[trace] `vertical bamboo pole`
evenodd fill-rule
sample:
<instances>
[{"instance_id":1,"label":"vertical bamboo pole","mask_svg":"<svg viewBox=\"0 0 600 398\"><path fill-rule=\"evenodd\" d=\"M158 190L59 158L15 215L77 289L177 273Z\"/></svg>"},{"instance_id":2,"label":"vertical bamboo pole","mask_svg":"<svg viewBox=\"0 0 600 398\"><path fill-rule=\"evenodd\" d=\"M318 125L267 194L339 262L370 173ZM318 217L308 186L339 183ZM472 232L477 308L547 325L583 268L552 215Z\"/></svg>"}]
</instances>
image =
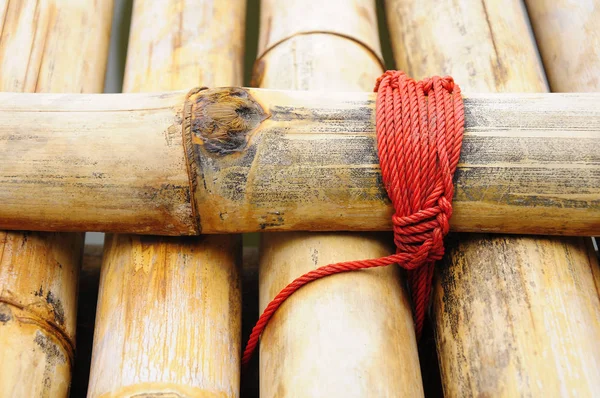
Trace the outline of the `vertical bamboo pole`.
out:
<instances>
[{"instance_id":1,"label":"vertical bamboo pole","mask_svg":"<svg viewBox=\"0 0 600 398\"><path fill-rule=\"evenodd\" d=\"M465 234L454 236L448 244L448 253L436 276L433 309L444 392L449 396L481 395L498 396L539 396L551 394L572 395L593 395L597 393L600 380L600 304L594 284L593 271L598 262L589 256L583 238L543 238ZM467 0L445 1L387 0L387 9L395 57L399 67L415 77L436 74L451 74L465 91L546 91L547 88L523 4L517 0L503 2Z\"/></svg>"},{"instance_id":2,"label":"vertical bamboo pole","mask_svg":"<svg viewBox=\"0 0 600 398\"><path fill-rule=\"evenodd\" d=\"M75 346L75 335L77 282L84 234L17 232L0 232L0 397L66 397L69 391ZM112 5L112 1L94 2L83 0L40 1L0 1L0 90L30 92L98 92L102 90L107 57ZM64 51L69 48L78 50Z\"/></svg>"},{"instance_id":3,"label":"vertical bamboo pole","mask_svg":"<svg viewBox=\"0 0 600 398\"><path fill-rule=\"evenodd\" d=\"M261 338L260 351L260 389L262 397L287 396L328 396L351 397L374 396L422 396L423 392L411 312L399 269L392 267L334 275L305 286L286 301L270 321ZM374 0L298 1L277 2L273 0L263 0L258 61L255 68L254 82L262 87L282 89L371 91L377 77L383 72ZM296 277L319 266L334 262L383 256L393 252L391 236L384 234L302 233L273 233L262 235L259 275L259 291L261 312L279 291Z\"/></svg>"},{"instance_id":4,"label":"vertical bamboo pole","mask_svg":"<svg viewBox=\"0 0 600 398\"><path fill-rule=\"evenodd\" d=\"M552 92L600 92L600 54L598 50L600 43L600 27L597 23L600 19L600 2L581 2L575 5L564 0L525 0L533 29ZM591 354L587 353L587 360L594 363L584 365L592 367L590 376L595 377L596 383L591 384L589 391L592 395L600 395L600 377L598 373L600 357L600 348L598 344L593 344ZM585 239L589 255L592 277L596 287L596 291L600 294L600 267L591 239ZM599 341L597 333L593 338Z\"/></svg>"},{"instance_id":5,"label":"vertical bamboo pole","mask_svg":"<svg viewBox=\"0 0 600 398\"><path fill-rule=\"evenodd\" d=\"M551 90L555 92L591 92L600 91L600 29L598 25L600 18L600 3L596 1L584 1L576 2L565 0L525 0L527 7L542 59L543 59Z\"/></svg>"},{"instance_id":6,"label":"vertical bamboo pole","mask_svg":"<svg viewBox=\"0 0 600 398\"><path fill-rule=\"evenodd\" d=\"M239 396L241 296L238 269L241 254L240 237L221 235L179 238L115 235L108 235L105 241L88 397L169 396ZM123 91L153 91L190 88L190 82L212 86L241 84L245 3L241 0L223 2L218 0L173 0L165 1L137 0L134 5Z\"/></svg>"}]
</instances>

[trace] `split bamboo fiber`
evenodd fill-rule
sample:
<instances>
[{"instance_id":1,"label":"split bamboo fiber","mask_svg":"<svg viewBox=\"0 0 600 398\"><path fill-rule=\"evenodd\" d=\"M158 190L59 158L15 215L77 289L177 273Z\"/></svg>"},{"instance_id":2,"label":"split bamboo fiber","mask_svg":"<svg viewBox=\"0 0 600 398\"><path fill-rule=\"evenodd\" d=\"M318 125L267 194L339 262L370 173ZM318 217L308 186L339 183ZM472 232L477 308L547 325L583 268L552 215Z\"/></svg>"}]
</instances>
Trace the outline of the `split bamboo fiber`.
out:
<instances>
[{"instance_id":1,"label":"split bamboo fiber","mask_svg":"<svg viewBox=\"0 0 600 398\"><path fill-rule=\"evenodd\" d=\"M423 392L411 310L398 267L387 267L381 269L335 275L304 287L287 300L270 321L261 338L260 349L260 397L309 396L313 397L422 396ZM334 1L286 1L262 0L259 57L255 69L254 82L274 89L370 91L376 79L383 73L374 0ZM391 235L386 234L295 233L265 233L261 238L259 294L261 312L279 291L295 278L322 265L346 260L381 257L393 252ZM297 148L293 143L282 157L301 166L286 154ZM361 150L351 144L349 151ZM312 211L322 214L322 210L313 207Z\"/></svg>"},{"instance_id":2,"label":"split bamboo fiber","mask_svg":"<svg viewBox=\"0 0 600 398\"><path fill-rule=\"evenodd\" d=\"M68 231L85 230L170 235L285 230L390 230L393 210L382 185L375 140L374 93L309 92L227 88L200 91L188 97L186 92L150 94L84 95L0 94L0 154L4 162L0 172L0 228ZM600 94L465 94L466 131L455 181L454 214L450 226L456 231L473 231L548 234L591 235L599 231L600 220Z\"/></svg>"},{"instance_id":3,"label":"split bamboo fiber","mask_svg":"<svg viewBox=\"0 0 600 398\"><path fill-rule=\"evenodd\" d=\"M598 276L597 263L581 238L535 238L511 236L458 235L449 239L446 259L438 268L434 293L434 310L436 335L444 392L448 396L482 395L497 396L597 395L599 375L600 304L594 282ZM452 75L464 90L521 92L547 91L547 87L523 6L520 1L499 2L462 0L454 3L428 1L388 0L387 9L397 66L416 77L437 73ZM554 156L564 150L560 145L553 150ZM417 55L427 50L427 57ZM541 138L549 144L551 139Z\"/></svg>"},{"instance_id":4,"label":"split bamboo fiber","mask_svg":"<svg viewBox=\"0 0 600 398\"><path fill-rule=\"evenodd\" d=\"M0 397L68 397L75 351L75 337L77 285L84 234L18 232L0 232ZM97 92L102 90L108 50L112 1L95 2L79 0L34 1L0 1L0 89L4 91L47 92ZM65 48L77 48L77 51L64 51Z\"/></svg>"},{"instance_id":5,"label":"split bamboo fiber","mask_svg":"<svg viewBox=\"0 0 600 398\"><path fill-rule=\"evenodd\" d=\"M241 294L238 268L241 256L241 237L236 235L220 235L180 238L107 235L103 260L90 382L88 397L171 396L239 397L240 372ZM245 1L139 1L134 5L123 91L154 91L184 88L187 84L236 85L241 84ZM164 144L158 153L150 149L142 131L145 126L138 126L142 134L134 152L154 158L151 171L162 170L170 176L160 180L164 192L149 199L160 208L161 200L183 192L176 187L188 185L185 161L181 163L181 136L171 137L160 132ZM173 116L163 114L154 119L159 127ZM136 167L129 170L134 174L141 173Z\"/></svg>"}]
</instances>

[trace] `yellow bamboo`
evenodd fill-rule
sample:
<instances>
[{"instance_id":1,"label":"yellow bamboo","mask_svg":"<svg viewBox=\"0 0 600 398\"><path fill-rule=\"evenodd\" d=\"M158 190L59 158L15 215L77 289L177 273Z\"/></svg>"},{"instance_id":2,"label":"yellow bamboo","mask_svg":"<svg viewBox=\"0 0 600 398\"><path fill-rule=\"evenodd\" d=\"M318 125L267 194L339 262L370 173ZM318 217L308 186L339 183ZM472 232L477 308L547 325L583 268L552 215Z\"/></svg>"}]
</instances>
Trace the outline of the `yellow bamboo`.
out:
<instances>
[{"instance_id":1,"label":"yellow bamboo","mask_svg":"<svg viewBox=\"0 0 600 398\"><path fill-rule=\"evenodd\" d=\"M74 358L77 284L83 241L83 234L12 232L0 232L0 397L68 397ZM0 90L31 92L97 92L102 90L107 57L112 5L112 1L94 2L79 0L25 1L0 1ZM77 48L77 51L65 51L65 48Z\"/></svg>"},{"instance_id":2,"label":"yellow bamboo","mask_svg":"<svg viewBox=\"0 0 600 398\"><path fill-rule=\"evenodd\" d=\"M597 49L600 44L600 28L596 22L600 17L600 4L596 2L582 2L576 7L566 1L527 0L526 3L531 21L549 81L551 90L558 92L600 91L600 56ZM590 363L583 364L591 369L584 381L590 384L589 392L595 395L600 392L600 386L596 383L590 383L590 378L598 378L598 367L597 363L600 356L598 346L594 344L591 355L586 352L586 358ZM592 279L594 282L596 291L600 293L600 268L597 255L594 249L591 239L586 239L585 243L588 253ZM598 339L597 331L590 339Z\"/></svg>"},{"instance_id":3,"label":"yellow bamboo","mask_svg":"<svg viewBox=\"0 0 600 398\"><path fill-rule=\"evenodd\" d=\"M32 230L88 230L168 235L284 230L390 230L392 209L381 181L374 129L374 93L318 92L226 88L200 91L188 97L185 92L103 95L0 94L0 155L4 161L0 173L0 227L7 229L26 228ZM455 211L450 225L455 231L590 235L600 231L600 152L596 150L600 137L600 94L466 94L466 134L456 177Z\"/></svg>"},{"instance_id":4,"label":"yellow bamboo","mask_svg":"<svg viewBox=\"0 0 600 398\"><path fill-rule=\"evenodd\" d=\"M305 3L295 0L283 4L272 0L263 0L261 9L260 30L258 55L253 74L253 85L259 87L304 90L355 91L372 91L374 83L371 81L382 73L383 65L374 6L370 0L335 0L319 3L312 1Z\"/></svg>"},{"instance_id":5,"label":"yellow bamboo","mask_svg":"<svg viewBox=\"0 0 600 398\"><path fill-rule=\"evenodd\" d=\"M527 7L542 59L543 59L551 90L555 92L596 92L600 90L600 54L598 50L600 46L600 30L597 25L600 18L600 2L592 0L580 1L576 2L565 0L525 0Z\"/></svg>"},{"instance_id":6,"label":"yellow bamboo","mask_svg":"<svg viewBox=\"0 0 600 398\"><path fill-rule=\"evenodd\" d=\"M168 396L239 397L240 367L241 298L239 275L241 240L237 235L221 235L185 238L174 238L107 235L103 260L88 397ZM123 91L155 91L184 88L187 84L236 85L241 83L245 2L240 0L226 2L215 0L191 1L136 1L134 5ZM162 180L165 192L176 190L175 185L189 186L185 162L178 161L183 154L180 147L168 144L154 160L156 171L165 164L159 161L173 154L176 161L169 164L169 172L177 178Z\"/></svg>"},{"instance_id":7,"label":"yellow bamboo","mask_svg":"<svg viewBox=\"0 0 600 398\"><path fill-rule=\"evenodd\" d=\"M262 397L289 396L333 397L394 396L422 396L423 392L411 310L398 268L396 266L332 276L305 287L293 295L277 312L262 335L260 347L260 389ZM286 1L263 0L258 62L255 71L254 81L264 87L279 89L370 91L377 77L383 73L374 0L334 1ZM380 257L393 252L390 235L361 234L299 233L263 234L261 244L259 291L261 312L278 292L296 277L325 264L360 258ZM322 210L313 208L313 212L322 214Z\"/></svg>"},{"instance_id":8,"label":"yellow bamboo","mask_svg":"<svg viewBox=\"0 0 600 398\"><path fill-rule=\"evenodd\" d=\"M444 391L447 396L531 396L574 395L593 396L598 394L600 371L600 303L594 283L597 261L589 255L582 238L536 238L513 236L455 235L451 240L445 261L439 266L434 293L434 310L436 334ZM398 67L413 75L450 74L465 90L518 92L548 90L522 2L516 0L503 2L465 0L450 2L388 0L386 5Z\"/></svg>"}]
</instances>

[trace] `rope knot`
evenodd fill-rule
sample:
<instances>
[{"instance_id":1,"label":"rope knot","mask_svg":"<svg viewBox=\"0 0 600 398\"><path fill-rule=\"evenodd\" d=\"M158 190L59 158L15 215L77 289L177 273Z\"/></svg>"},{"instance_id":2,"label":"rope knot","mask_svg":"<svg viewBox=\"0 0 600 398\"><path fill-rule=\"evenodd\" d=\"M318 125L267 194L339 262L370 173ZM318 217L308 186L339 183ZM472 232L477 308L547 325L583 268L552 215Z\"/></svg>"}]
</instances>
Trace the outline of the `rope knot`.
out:
<instances>
[{"instance_id":1,"label":"rope knot","mask_svg":"<svg viewBox=\"0 0 600 398\"><path fill-rule=\"evenodd\" d=\"M422 265L427 262L439 260L444 253L443 238L449 231L449 221L451 214L451 206L449 210L438 205L429 209L421 210L408 216L403 216L396 213L392 216L392 220L394 236L394 241L399 252L408 253L418 253L415 257L408 262L404 268L409 269L413 269Z\"/></svg>"},{"instance_id":2,"label":"rope knot","mask_svg":"<svg viewBox=\"0 0 600 398\"><path fill-rule=\"evenodd\" d=\"M377 145L383 182L395 210L392 220L397 254L401 260L397 263L409 271L409 282L415 308L415 321L418 336L423 324L431 287L432 269L434 262L441 259L444 253L443 239L450 229L449 221L452 214L451 202L454 192L452 180L460 154L464 122L464 111L459 87L451 77L431 77L418 82L397 71L386 71L377 81L375 87L377 94L376 115Z\"/></svg>"}]
</instances>

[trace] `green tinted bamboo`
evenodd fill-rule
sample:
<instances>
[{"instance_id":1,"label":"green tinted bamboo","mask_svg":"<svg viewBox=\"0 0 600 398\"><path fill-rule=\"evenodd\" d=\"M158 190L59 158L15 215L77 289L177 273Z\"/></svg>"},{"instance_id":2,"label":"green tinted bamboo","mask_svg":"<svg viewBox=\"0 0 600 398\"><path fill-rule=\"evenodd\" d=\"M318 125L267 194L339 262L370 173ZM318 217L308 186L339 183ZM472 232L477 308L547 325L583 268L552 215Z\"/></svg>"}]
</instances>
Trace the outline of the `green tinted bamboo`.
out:
<instances>
[{"instance_id":1,"label":"green tinted bamboo","mask_svg":"<svg viewBox=\"0 0 600 398\"><path fill-rule=\"evenodd\" d=\"M241 299L239 273L241 253L240 236L230 235L176 238L107 235L103 262L88 397L174 396L239 397L240 371ZM123 91L155 91L184 88L186 84L237 85L241 83L245 2L240 0L226 2L215 0L191 1L137 1L134 5ZM177 162L182 154L181 147L167 143L159 157L173 157L176 161L169 164L168 172L177 177L161 181L166 196L178 185L188 186L185 162ZM160 202L160 194L152 199L155 203ZM156 167L164 165L155 157Z\"/></svg>"},{"instance_id":2,"label":"green tinted bamboo","mask_svg":"<svg viewBox=\"0 0 600 398\"><path fill-rule=\"evenodd\" d=\"M598 265L586 249L584 240L579 238L535 238L512 236L457 235L450 239L446 261L439 265L434 292L434 310L437 341L444 391L447 396L506 396L597 395L599 375L600 304L594 283L593 270ZM516 0L504 2L463 0L454 3L429 1L387 0L387 9L395 56L399 67L418 77L433 74L450 74L465 90L518 92L523 91L546 91L547 87L522 3ZM558 146L553 153L561 153L564 149Z\"/></svg>"},{"instance_id":3,"label":"green tinted bamboo","mask_svg":"<svg viewBox=\"0 0 600 398\"><path fill-rule=\"evenodd\" d=\"M277 311L261 337L260 350L260 397L291 397L302 396L321 397L406 396L417 397L423 395L411 310L398 268L394 266L333 276L305 287L296 293ZM286 1L262 0L259 57L253 80L263 87L279 89L369 91L377 78L383 73L374 0L334 1ZM360 258L380 257L393 252L391 235L360 234L304 233L262 234L259 291L261 312L278 292L295 278L321 265ZM291 161L296 167L302 163Z\"/></svg>"},{"instance_id":4,"label":"green tinted bamboo","mask_svg":"<svg viewBox=\"0 0 600 398\"><path fill-rule=\"evenodd\" d=\"M77 284L84 234L18 232L0 232L0 397L68 397L75 350L75 333ZM111 17L112 1L94 2L81 0L17 1L0 1L0 90L24 92L97 92L102 90L107 57ZM64 51L66 48L77 48L77 51Z\"/></svg>"}]
</instances>

